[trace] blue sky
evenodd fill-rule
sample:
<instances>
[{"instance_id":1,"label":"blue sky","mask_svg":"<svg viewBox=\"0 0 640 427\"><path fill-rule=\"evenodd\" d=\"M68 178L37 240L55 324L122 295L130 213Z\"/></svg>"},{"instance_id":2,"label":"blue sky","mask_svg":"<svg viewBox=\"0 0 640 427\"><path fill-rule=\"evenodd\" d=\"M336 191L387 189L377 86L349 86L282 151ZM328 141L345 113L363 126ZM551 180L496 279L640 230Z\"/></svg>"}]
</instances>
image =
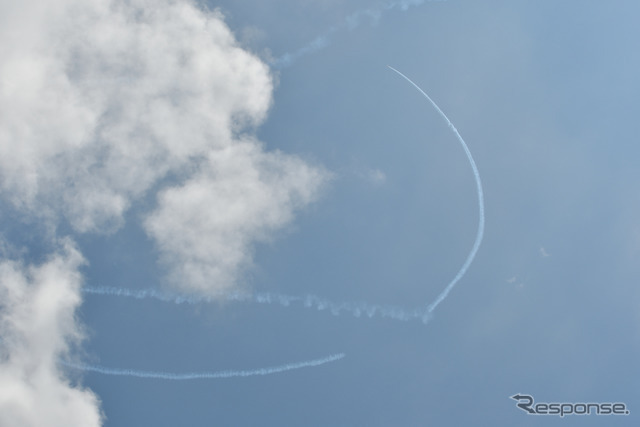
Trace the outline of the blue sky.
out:
<instances>
[{"instance_id":1,"label":"blue sky","mask_svg":"<svg viewBox=\"0 0 640 427\"><path fill-rule=\"evenodd\" d=\"M638 6L635 2L467 1L424 2L320 1L123 2L60 0L42 8L36 1L0 6L0 89L0 256L0 424L116 426L233 425L389 426L450 425L635 425L638 396L640 208L637 136L640 55L636 51ZM227 301L229 292L314 295L331 300L424 309L456 275L472 247L478 226L478 203L472 170L456 137L426 99L386 65L399 69L430 95L456 126L475 158L484 186L486 221L484 239L470 268L428 323L333 314L302 306ZM177 381L106 375L64 367L61 360L114 368L176 373L252 370L344 354L344 358L327 364L263 376ZM632 415L615 417L528 416L508 396L530 393L539 402L626 402ZM188 304L88 294L81 290L100 286L208 297L212 301ZM294 54L324 36L324 47ZM287 52L296 60L282 66Z\"/></svg>"}]
</instances>

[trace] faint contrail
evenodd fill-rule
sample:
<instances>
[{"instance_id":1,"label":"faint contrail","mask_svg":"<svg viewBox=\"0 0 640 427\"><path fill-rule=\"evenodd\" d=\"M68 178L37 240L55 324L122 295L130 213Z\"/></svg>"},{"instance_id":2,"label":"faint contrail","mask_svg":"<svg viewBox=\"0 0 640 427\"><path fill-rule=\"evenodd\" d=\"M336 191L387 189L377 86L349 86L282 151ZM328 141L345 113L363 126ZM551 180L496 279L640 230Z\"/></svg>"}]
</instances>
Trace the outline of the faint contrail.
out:
<instances>
[{"instance_id":1,"label":"faint contrail","mask_svg":"<svg viewBox=\"0 0 640 427\"><path fill-rule=\"evenodd\" d=\"M319 359L251 370L230 370L210 372L177 373L154 371L147 371L131 369L110 368L102 366L63 361L59 362L66 367L108 375L168 380L218 379L268 375L308 367L313 367L336 361L345 357L345 354L341 353Z\"/></svg>"},{"instance_id":2,"label":"faint contrail","mask_svg":"<svg viewBox=\"0 0 640 427\"><path fill-rule=\"evenodd\" d=\"M83 288L84 293L128 297L138 299L154 298L165 302L194 304L199 303L209 303L225 299L231 301L247 301L264 304L278 304L284 306L295 304L300 304L305 307L328 311L335 315L346 313L358 317L380 317L406 321L420 318L424 323L428 323L434 310L448 295L457 282L463 277L475 257L483 238L485 221L483 191L479 174L477 167L467 145L455 127L441 109L422 89L406 76L394 68L389 66L389 68L411 83L433 106L444 119L452 130L463 147L473 171L477 188L479 212L479 222L476 238L472 248L464 263L456 275L438 296L435 301L425 308L415 309L408 309L403 307L371 304L363 302L335 302L314 295L296 296L274 293L261 293L249 294L236 292L214 297L191 295L184 295L151 289L135 290L110 287L87 287Z\"/></svg>"},{"instance_id":3,"label":"faint contrail","mask_svg":"<svg viewBox=\"0 0 640 427\"><path fill-rule=\"evenodd\" d=\"M398 0L385 3L377 7L359 10L345 17L343 22L330 28L307 44L294 52L284 54L272 62L273 67L281 69L291 65L301 57L318 51L326 47L331 43L331 39L336 32L346 29L352 30L360 26L364 19L375 25L385 12L389 10L398 9L402 11L406 11L412 6L418 6L424 3L425 0ZM426 0L431 2L441 2L447 0Z\"/></svg>"},{"instance_id":4,"label":"faint contrail","mask_svg":"<svg viewBox=\"0 0 640 427\"><path fill-rule=\"evenodd\" d=\"M454 133L461 144L472 168L476 183L478 200L479 214L479 220L476 238L472 248L465 262L453 279L438 296L435 301L427 307L427 315L432 313L435 309L448 295L451 290L455 285L464 275L475 257L483 238L485 221L483 191L480 176L474 160L467 145L455 127L446 115L430 97L416 84L410 79L402 73L389 65L389 68L401 76L417 89L422 95L428 99L433 106L445 120Z\"/></svg>"}]
</instances>

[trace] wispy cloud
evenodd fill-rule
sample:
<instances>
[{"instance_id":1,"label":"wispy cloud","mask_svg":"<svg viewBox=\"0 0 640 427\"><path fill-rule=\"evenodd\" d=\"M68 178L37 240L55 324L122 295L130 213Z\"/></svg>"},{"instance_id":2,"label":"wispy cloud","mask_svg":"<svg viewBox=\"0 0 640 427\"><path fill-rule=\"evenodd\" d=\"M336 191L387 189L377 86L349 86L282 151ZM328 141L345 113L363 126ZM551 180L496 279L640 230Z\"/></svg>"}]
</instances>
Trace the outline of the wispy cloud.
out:
<instances>
[{"instance_id":1,"label":"wispy cloud","mask_svg":"<svg viewBox=\"0 0 640 427\"><path fill-rule=\"evenodd\" d=\"M382 170L373 168L367 168L365 169L357 170L356 173L360 178L373 185L378 186L382 185L386 182L387 178L386 174Z\"/></svg>"},{"instance_id":2,"label":"wispy cloud","mask_svg":"<svg viewBox=\"0 0 640 427\"><path fill-rule=\"evenodd\" d=\"M525 283L516 276L514 276L506 280L506 282L512 285L513 285L519 289L523 289L525 287Z\"/></svg>"}]
</instances>

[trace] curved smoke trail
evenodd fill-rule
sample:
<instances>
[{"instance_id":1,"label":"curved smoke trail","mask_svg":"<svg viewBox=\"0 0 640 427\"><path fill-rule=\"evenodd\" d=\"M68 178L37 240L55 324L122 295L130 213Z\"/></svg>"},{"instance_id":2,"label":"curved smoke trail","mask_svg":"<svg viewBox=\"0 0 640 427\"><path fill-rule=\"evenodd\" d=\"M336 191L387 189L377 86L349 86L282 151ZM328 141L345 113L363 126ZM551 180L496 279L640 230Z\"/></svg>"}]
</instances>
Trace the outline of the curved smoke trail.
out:
<instances>
[{"instance_id":1,"label":"curved smoke trail","mask_svg":"<svg viewBox=\"0 0 640 427\"><path fill-rule=\"evenodd\" d=\"M326 310L335 315L347 313L357 317L373 317L377 316L404 321L420 319L426 324L430 319L434 310L448 295L459 280L464 276L476 255L483 238L485 222L483 190L478 170L474 160L466 143L450 120L432 99L417 85L401 72L389 66L389 68L401 76L417 89L433 106L444 119L452 130L463 147L472 169L476 181L479 211L479 219L478 228L474 244L464 263L455 276L437 297L434 302L428 305L426 309L408 309L403 307L371 304L363 302L335 302L314 295L296 296L274 293L259 293L253 294L233 293L215 297L183 295L151 289L135 290L110 287L87 287L83 288L84 293L125 297L140 299L152 298L167 302L196 304L201 303L209 303L217 301L221 298L230 301L246 301L263 304L278 304L282 306L289 306L296 303L308 308L315 308L319 310Z\"/></svg>"},{"instance_id":2,"label":"curved smoke trail","mask_svg":"<svg viewBox=\"0 0 640 427\"><path fill-rule=\"evenodd\" d=\"M401 72L390 66L387 66L392 70L401 76L417 89L422 95L428 99L433 106L445 120L454 133L461 144L466 154L473 171L476 183L479 209L479 222L475 242L465 262L456 275L452 280L438 296L435 301L427 307L427 314L431 314L435 309L448 295L451 290L455 285L464 275L475 257L483 238L485 221L483 191L478 170L474 160L466 143L450 120L432 99L415 83Z\"/></svg>"},{"instance_id":3,"label":"curved smoke trail","mask_svg":"<svg viewBox=\"0 0 640 427\"><path fill-rule=\"evenodd\" d=\"M423 4L425 0L394 0L381 5L377 7L359 10L345 17L342 23L332 27L301 48L293 52L284 54L272 62L272 66L279 69L285 68L296 62L299 58L316 52L326 47L331 43L331 39L336 32L346 29L353 30L361 25L364 19L375 25L386 11L398 9L404 12L413 6L418 6ZM430 2L442 2L447 0L426 0Z\"/></svg>"},{"instance_id":4,"label":"curved smoke trail","mask_svg":"<svg viewBox=\"0 0 640 427\"><path fill-rule=\"evenodd\" d=\"M239 377L260 376L273 374L308 367L313 367L337 361L345 357L345 354L340 353L322 358L301 362L293 363L272 367L262 368L251 370L230 370L210 372L175 373L155 371L146 371L130 369L109 368L97 365L93 365L64 361L59 362L64 366L75 369L108 375L117 376L126 376L142 378L169 380L219 379Z\"/></svg>"}]
</instances>

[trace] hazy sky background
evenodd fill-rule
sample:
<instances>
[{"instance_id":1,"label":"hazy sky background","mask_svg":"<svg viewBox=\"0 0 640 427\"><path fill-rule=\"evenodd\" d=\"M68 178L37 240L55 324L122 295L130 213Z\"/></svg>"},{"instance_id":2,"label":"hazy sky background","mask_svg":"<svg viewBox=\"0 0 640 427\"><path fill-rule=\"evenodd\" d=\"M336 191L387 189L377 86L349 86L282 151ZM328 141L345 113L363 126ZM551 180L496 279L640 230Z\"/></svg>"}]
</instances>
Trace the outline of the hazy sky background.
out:
<instances>
[{"instance_id":1,"label":"hazy sky background","mask_svg":"<svg viewBox=\"0 0 640 427\"><path fill-rule=\"evenodd\" d=\"M123 2L60 0L45 7L34 1L0 7L0 152L2 259L0 266L0 425L200 426L221 425L396 426L459 425L637 425L640 343L640 191L638 134L640 57L637 1L488 1L404 2L317 0L223 1L184 6L185 2ZM474 179L464 152L446 123L420 94L386 66L396 67L424 89L450 118L469 146L482 177L486 209L486 234L474 263L429 323L339 315L307 308L222 301L192 305L82 294L80 286L167 290L215 297L230 290L318 295L327 299L420 308L433 301L463 264L476 236L478 213ZM325 365L266 376L209 380L169 381L81 373L58 366L61 357L116 368L174 372L248 370L325 357L345 352L346 358ZM532 417L519 410L508 396L531 393L540 402L626 402L632 414L626 417ZM294 56L324 35L325 47ZM291 63L276 62L288 53L294 55Z\"/></svg>"}]
</instances>

